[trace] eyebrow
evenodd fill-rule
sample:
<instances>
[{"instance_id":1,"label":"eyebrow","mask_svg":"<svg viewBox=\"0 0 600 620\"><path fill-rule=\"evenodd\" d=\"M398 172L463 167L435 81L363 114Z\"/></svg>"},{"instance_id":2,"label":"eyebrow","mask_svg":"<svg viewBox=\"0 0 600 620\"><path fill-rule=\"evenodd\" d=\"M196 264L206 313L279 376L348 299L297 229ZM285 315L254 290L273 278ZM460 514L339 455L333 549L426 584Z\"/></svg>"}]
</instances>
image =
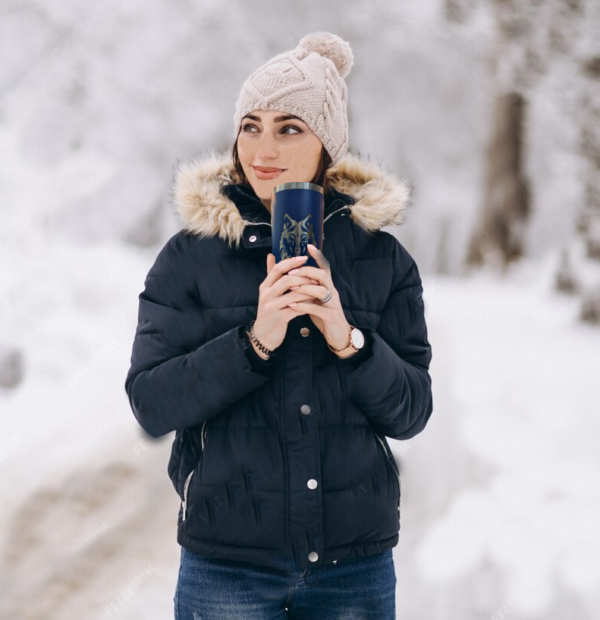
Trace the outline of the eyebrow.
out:
<instances>
[{"instance_id":1,"label":"eyebrow","mask_svg":"<svg viewBox=\"0 0 600 620\"><path fill-rule=\"evenodd\" d=\"M286 115L282 116L279 116L273 119L275 123L282 122L288 120L295 119L300 121L303 122L299 117L292 115ZM247 115L243 118L248 118L255 121L262 122L260 117L253 115Z\"/></svg>"}]
</instances>

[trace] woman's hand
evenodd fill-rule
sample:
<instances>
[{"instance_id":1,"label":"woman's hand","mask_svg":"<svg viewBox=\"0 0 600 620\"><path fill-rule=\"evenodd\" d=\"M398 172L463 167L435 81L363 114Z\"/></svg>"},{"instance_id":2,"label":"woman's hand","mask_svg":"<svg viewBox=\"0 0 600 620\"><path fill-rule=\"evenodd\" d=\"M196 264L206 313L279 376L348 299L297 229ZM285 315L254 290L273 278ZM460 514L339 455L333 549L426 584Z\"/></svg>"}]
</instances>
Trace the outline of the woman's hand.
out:
<instances>
[{"instance_id":1,"label":"woman's hand","mask_svg":"<svg viewBox=\"0 0 600 620\"><path fill-rule=\"evenodd\" d=\"M301 293L290 291L292 286L311 282L310 278L297 275L289 275L289 271L302 264L307 260L308 256L295 257L281 260L278 264L274 255L270 252L267 257L267 276L260 286L257 317L253 327L256 338L269 350L273 350L280 346L285 337L289 321L298 316L297 312L289 306L290 302L302 300L311 297ZM254 347L260 357L267 358L256 346Z\"/></svg>"},{"instance_id":2,"label":"woman's hand","mask_svg":"<svg viewBox=\"0 0 600 620\"><path fill-rule=\"evenodd\" d=\"M290 271L289 275L305 276L312 281L306 284L299 284L291 287L291 290L302 294L306 297L307 301L295 301L289 304L298 315L309 314L312 321L321 332L331 347L335 349L342 349L348 346L348 337L350 326L343 311L338 293L332 281L329 262L321 251L314 245L308 243L308 249L311 255L320 267L303 266ZM328 290L332 293L331 299L324 304L320 300L326 297Z\"/></svg>"}]
</instances>

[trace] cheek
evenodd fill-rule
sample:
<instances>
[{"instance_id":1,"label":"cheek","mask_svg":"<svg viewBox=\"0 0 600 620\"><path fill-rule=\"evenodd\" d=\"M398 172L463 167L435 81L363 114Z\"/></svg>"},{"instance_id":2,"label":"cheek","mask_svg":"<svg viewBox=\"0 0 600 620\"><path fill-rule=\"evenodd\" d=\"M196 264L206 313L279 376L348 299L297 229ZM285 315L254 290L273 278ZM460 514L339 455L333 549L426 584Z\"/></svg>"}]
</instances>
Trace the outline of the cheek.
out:
<instances>
[{"instance_id":1,"label":"cheek","mask_svg":"<svg viewBox=\"0 0 600 620\"><path fill-rule=\"evenodd\" d=\"M297 171L301 171L305 173L309 173L313 171L318 164L320 157L320 145L318 150L311 145L304 145L300 148L296 148L290 158L288 159Z\"/></svg>"},{"instance_id":2,"label":"cheek","mask_svg":"<svg viewBox=\"0 0 600 620\"><path fill-rule=\"evenodd\" d=\"M251 144L249 144L241 136L238 140L238 144L237 148L238 152L238 156L241 162L245 164L245 161L252 157L253 153L252 152Z\"/></svg>"},{"instance_id":3,"label":"cheek","mask_svg":"<svg viewBox=\"0 0 600 620\"><path fill-rule=\"evenodd\" d=\"M321 157L322 147L320 140L315 136L311 136L311 140L307 142L303 158L305 171L312 177L318 168Z\"/></svg>"}]
</instances>

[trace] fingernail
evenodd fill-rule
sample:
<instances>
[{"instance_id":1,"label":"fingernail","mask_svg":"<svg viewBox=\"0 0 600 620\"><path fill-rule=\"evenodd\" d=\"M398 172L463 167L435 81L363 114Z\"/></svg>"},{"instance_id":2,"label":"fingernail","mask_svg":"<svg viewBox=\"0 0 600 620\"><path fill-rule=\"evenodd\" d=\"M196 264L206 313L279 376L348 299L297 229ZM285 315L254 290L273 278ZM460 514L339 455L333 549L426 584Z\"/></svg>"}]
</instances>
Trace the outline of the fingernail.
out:
<instances>
[{"instance_id":1,"label":"fingernail","mask_svg":"<svg viewBox=\"0 0 600 620\"><path fill-rule=\"evenodd\" d=\"M301 261L305 260L309 257L305 256L298 256L297 255L296 260Z\"/></svg>"},{"instance_id":2,"label":"fingernail","mask_svg":"<svg viewBox=\"0 0 600 620\"><path fill-rule=\"evenodd\" d=\"M299 271L299 269L295 269L290 271L289 270L288 274L291 275L297 274Z\"/></svg>"}]
</instances>

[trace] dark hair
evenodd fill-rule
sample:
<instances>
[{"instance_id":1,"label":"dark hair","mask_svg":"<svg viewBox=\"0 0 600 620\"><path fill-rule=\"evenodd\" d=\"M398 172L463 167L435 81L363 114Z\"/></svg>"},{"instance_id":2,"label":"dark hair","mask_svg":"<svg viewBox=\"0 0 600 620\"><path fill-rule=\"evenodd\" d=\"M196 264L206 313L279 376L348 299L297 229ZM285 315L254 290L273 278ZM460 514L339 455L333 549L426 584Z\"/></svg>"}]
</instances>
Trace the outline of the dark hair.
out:
<instances>
[{"instance_id":1,"label":"dark hair","mask_svg":"<svg viewBox=\"0 0 600 620\"><path fill-rule=\"evenodd\" d=\"M322 186L326 194L329 190L329 184L326 172L330 168L332 161L330 156L324 147L322 147L319 165L315 175L311 181L313 183ZM243 168L239 160L237 145L237 138L232 149L232 158L234 167L241 183L250 184L244 173Z\"/></svg>"}]
</instances>

